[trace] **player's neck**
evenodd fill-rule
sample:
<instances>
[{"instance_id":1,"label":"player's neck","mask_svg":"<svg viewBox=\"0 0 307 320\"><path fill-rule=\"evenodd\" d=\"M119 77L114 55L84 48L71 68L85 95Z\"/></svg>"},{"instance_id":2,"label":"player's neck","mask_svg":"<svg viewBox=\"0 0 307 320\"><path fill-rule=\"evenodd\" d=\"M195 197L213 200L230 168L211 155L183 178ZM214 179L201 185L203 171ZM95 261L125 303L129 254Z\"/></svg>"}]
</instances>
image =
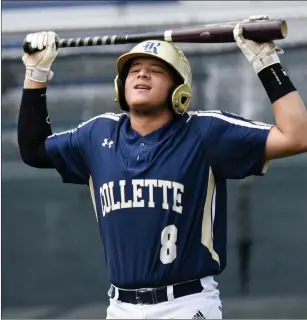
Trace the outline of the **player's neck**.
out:
<instances>
[{"instance_id":1,"label":"player's neck","mask_svg":"<svg viewBox=\"0 0 307 320\"><path fill-rule=\"evenodd\" d=\"M139 133L142 136L144 136L159 129L168 123L173 120L174 116L173 113L168 110L164 110L166 111L158 114L145 115L137 114L133 112L130 113L130 120L132 129Z\"/></svg>"}]
</instances>

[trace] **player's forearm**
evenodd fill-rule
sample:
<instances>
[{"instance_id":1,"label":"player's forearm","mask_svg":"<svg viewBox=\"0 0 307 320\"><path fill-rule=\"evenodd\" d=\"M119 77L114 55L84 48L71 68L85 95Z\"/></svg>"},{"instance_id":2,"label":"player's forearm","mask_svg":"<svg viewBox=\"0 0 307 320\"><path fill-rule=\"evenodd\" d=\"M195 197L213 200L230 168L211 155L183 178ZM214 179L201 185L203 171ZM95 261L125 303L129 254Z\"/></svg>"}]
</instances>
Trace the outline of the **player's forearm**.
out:
<instances>
[{"instance_id":1,"label":"player's forearm","mask_svg":"<svg viewBox=\"0 0 307 320\"><path fill-rule=\"evenodd\" d=\"M258 75L271 101L272 102L276 125L278 132L274 135L279 137L279 142L280 150L276 151L276 155L272 154L272 158L293 155L300 153L307 152L307 110L299 94L289 78L282 68L280 64L276 64L263 69Z\"/></svg>"}]
</instances>

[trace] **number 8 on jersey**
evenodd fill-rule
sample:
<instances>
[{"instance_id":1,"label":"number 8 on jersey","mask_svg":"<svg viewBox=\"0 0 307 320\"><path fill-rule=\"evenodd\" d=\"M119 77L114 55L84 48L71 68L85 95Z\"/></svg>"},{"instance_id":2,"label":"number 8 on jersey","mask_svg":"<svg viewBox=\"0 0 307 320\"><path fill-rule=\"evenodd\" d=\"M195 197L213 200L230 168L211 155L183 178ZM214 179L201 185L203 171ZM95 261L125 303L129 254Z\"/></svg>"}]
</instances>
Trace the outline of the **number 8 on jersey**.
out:
<instances>
[{"instance_id":1,"label":"number 8 on jersey","mask_svg":"<svg viewBox=\"0 0 307 320\"><path fill-rule=\"evenodd\" d=\"M177 255L177 248L176 244L177 238L178 228L174 225L170 225L165 227L162 231L161 236L161 244L162 246L160 252L160 259L163 264L167 264L171 263L176 259Z\"/></svg>"}]
</instances>

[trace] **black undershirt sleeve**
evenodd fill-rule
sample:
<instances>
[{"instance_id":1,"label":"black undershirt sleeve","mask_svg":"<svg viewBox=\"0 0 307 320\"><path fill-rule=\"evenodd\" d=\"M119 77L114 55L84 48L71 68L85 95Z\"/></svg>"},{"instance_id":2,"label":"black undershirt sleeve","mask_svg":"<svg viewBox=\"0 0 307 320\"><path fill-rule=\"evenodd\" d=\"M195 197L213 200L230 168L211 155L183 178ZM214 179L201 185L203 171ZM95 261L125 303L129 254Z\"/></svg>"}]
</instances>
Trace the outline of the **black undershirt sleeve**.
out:
<instances>
[{"instance_id":1,"label":"black undershirt sleeve","mask_svg":"<svg viewBox=\"0 0 307 320\"><path fill-rule=\"evenodd\" d=\"M54 167L47 153L45 146L45 141L48 136L52 134L51 126L49 120L47 108L46 88L41 89L23 89L22 97L18 121L18 142L21 158L27 165L38 168L54 168Z\"/></svg>"}]
</instances>

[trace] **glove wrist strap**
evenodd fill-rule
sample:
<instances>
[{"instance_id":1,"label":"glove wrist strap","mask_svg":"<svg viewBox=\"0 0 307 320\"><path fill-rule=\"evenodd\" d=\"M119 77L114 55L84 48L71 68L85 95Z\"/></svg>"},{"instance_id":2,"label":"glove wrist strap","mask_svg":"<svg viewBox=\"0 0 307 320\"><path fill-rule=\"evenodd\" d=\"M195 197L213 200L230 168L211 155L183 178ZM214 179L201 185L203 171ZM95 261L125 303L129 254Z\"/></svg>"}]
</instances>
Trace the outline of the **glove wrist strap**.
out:
<instances>
[{"instance_id":1,"label":"glove wrist strap","mask_svg":"<svg viewBox=\"0 0 307 320\"><path fill-rule=\"evenodd\" d=\"M26 78L33 81L40 82L46 82L47 80L51 80L51 79L53 76L53 72L50 70L46 71L38 68L27 68L26 71Z\"/></svg>"},{"instance_id":2,"label":"glove wrist strap","mask_svg":"<svg viewBox=\"0 0 307 320\"><path fill-rule=\"evenodd\" d=\"M286 73L283 69L280 63L276 63L262 69L258 74L258 76L272 104L277 100L291 92L296 91L296 89L289 78Z\"/></svg>"},{"instance_id":3,"label":"glove wrist strap","mask_svg":"<svg viewBox=\"0 0 307 320\"><path fill-rule=\"evenodd\" d=\"M256 58L252 63L254 69L257 74L263 70L263 69L268 67L271 65L278 63L280 63L280 60L277 53L275 51L274 53L266 54L263 55Z\"/></svg>"}]
</instances>

